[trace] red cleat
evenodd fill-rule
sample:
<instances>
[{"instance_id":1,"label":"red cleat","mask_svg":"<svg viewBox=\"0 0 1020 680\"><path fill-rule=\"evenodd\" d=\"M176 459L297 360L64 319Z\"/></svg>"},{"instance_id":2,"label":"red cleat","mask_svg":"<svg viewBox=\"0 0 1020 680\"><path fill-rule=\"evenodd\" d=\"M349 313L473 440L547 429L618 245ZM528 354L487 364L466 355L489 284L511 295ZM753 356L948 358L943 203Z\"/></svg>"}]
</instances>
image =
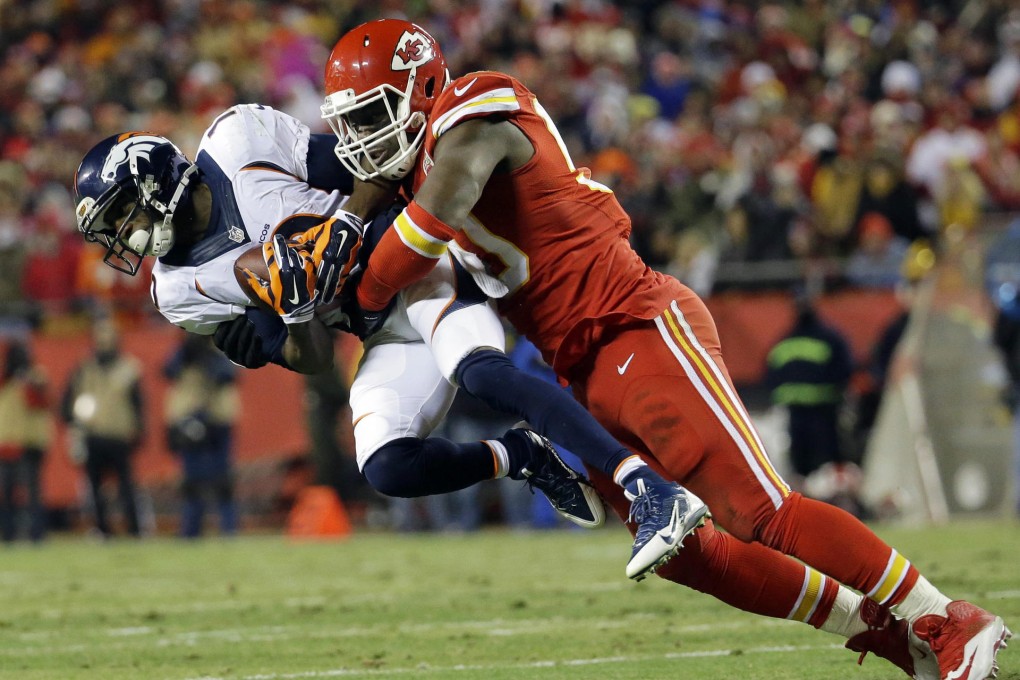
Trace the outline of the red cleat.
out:
<instances>
[{"instance_id":1,"label":"red cleat","mask_svg":"<svg viewBox=\"0 0 1020 680\"><path fill-rule=\"evenodd\" d=\"M1012 635L1001 618L977 606L962 600L956 600L947 605L947 616L929 615L923 616L913 623L912 632L922 643L926 643L935 655L941 672L940 680L986 680L997 676L999 668L995 656Z\"/></svg>"}]
</instances>

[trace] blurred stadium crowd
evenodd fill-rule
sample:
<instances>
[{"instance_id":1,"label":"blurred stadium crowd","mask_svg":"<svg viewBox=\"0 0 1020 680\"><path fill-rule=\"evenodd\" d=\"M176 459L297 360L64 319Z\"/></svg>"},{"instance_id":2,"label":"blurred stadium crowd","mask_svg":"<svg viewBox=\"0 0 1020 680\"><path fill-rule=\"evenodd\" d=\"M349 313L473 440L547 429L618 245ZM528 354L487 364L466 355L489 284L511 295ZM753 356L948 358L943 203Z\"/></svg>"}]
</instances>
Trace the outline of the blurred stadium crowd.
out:
<instances>
[{"instance_id":1,"label":"blurred stadium crowd","mask_svg":"<svg viewBox=\"0 0 1020 680\"><path fill-rule=\"evenodd\" d=\"M728 0L617 2L598 0L383 1L304 0L282 3L247 0L141 0L130 2L23 0L0 5L0 298L59 312L96 299L147 307L146 277L117 277L76 236L69 189L77 161L96 140L120 130L143 129L169 136L191 154L212 117L235 102L261 102L288 111L320 130L321 68L328 50L342 31L369 18L403 14L426 25L441 41L455 73L492 67L518 76L536 92L559 126L576 161L612 186L635 220L634 242L649 262L681 277L703 293L734 282L793 280L814 257L838 257L838 272L861 285L892 285L909 243L952 229L972 229L983 209L1020 207L1020 15L1004 0L943 2L854 0L757 3Z\"/></svg>"},{"instance_id":2,"label":"blurred stadium crowd","mask_svg":"<svg viewBox=\"0 0 1020 680\"><path fill-rule=\"evenodd\" d=\"M926 266L946 235L973 233L991 211L1020 211L1020 12L1007 0L811 0L761 3L744 0L371 0L135 0L129 3L94 0L0 0L0 335L114 308L129 326L157 316L149 298L147 271L129 278L102 264L102 248L86 247L76 230L71 189L75 168L87 149L108 135L136 128L167 136L193 157L202 133L216 115L235 103L260 102L293 114L321 133L329 130L319 119L323 64L335 40L346 30L373 17L402 16L421 23L440 41L454 75L481 69L503 70L524 81L556 121L575 162L612 187L634 220L633 244L651 265L675 275L703 295L728 288L791 288L814 275L829 283L887 290Z\"/></svg>"}]
</instances>

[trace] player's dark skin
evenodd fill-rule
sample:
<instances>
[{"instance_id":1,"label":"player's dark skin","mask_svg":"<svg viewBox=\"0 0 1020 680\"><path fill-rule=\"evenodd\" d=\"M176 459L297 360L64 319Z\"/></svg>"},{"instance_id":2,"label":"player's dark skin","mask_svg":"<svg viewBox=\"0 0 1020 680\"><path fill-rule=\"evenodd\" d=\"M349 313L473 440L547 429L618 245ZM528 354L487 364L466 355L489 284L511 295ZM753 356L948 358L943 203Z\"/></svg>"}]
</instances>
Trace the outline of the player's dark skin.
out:
<instances>
[{"instance_id":1,"label":"player's dark skin","mask_svg":"<svg viewBox=\"0 0 1020 680\"><path fill-rule=\"evenodd\" d=\"M436 144L434 156L435 164L415 196L415 202L431 214L454 229L460 229L471 210L478 201L487 182L495 171L510 172L522 166L532 158L534 149L529 139L513 123L482 118L463 122L445 133ZM363 112L359 114L369 119L361 121L349 121L359 137L369 137L379 126L387 124L389 120L384 111ZM377 146L373 152L373 158L378 162L388 155L397 151L396 143L392 141L389 145Z\"/></svg>"},{"instance_id":2,"label":"player's dark skin","mask_svg":"<svg viewBox=\"0 0 1020 680\"><path fill-rule=\"evenodd\" d=\"M524 133L511 122L476 119L463 122L442 135L435 147L435 164L415 196L416 203L438 219L452 228L459 230L478 201L488 180L494 172L512 172L529 161L534 154L534 147Z\"/></svg>"},{"instance_id":3,"label":"player's dark skin","mask_svg":"<svg viewBox=\"0 0 1020 680\"><path fill-rule=\"evenodd\" d=\"M532 144L514 124L503 121L472 120L464 122L443 135L436 147L436 163L415 199L419 205L454 228L460 227L479 198L488 179L496 171L510 172L530 160L534 152ZM290 366L299 372L312 373L331 368L333 359L333 342L328 328L317 318L306 323L292 325L288 330L290 334L284 348L284 356ZM356 181L352 197L344 209L366 219L392 199L399 184L378 180L368 182Z\"/></svg>"}]
</instances>

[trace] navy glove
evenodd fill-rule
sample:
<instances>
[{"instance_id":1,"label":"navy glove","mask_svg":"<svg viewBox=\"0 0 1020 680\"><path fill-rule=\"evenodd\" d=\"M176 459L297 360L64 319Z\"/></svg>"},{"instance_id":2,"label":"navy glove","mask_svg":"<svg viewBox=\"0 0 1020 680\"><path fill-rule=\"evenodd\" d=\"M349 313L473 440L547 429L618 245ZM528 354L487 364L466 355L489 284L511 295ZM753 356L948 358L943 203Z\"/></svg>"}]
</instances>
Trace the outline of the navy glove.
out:
<instances>
[{"instance_id":1,"label":"navy glove","mask_svg":"<svg viewBox=\"0 0 1020 680\"><path fill-rule=\"evenodd\" d=\"M215 346L233 363L246 368L260 368L268 363L268 359L263 352L262 338L258 334L255 324L247 316L243 315L219 324L214 334L213 339Z\"/></svg>"},{"instance_id":2,"label":"navy glove","mask_svg":"<svg viewBox=\"0 0 1020 680\"><path fill-rule=\"evenodd\" d=\"M315 288L319 293L319 303L328 304L332 302L356 263L361 245L364 228L363 221L354 214L339 210L332 218L294 237L293 243L309 251L309 256L316 272Z\"/></svg>"},{"instance_id":3,"label":"navy glove","mask_svg":"<svg viewBox=\"0 0 1020 680\"><path fill-rule=\"evenodd\" d=\"M315 307L319 293L315 286L315 267L310 256L306 254L298 247L291 247L283 235L277 234L263 245L263 257L269 273L269 281L264 281L250 270L245 269L252 288L259 298L278 314L287 325L310 322L314 315Z\"/></svg>"},{"instance_id":4,"label":"navy glove","mask_svg":"<svg viewBox=\"0 0 1020 680\"><path fill-rule=\"evenodd\" d=\"M358 302L356 292L363 270L359 271L348 278L340 293L341 304L340 309L346 318L338 324L340 329L353 334L363 341L378 331L384 324L396 299L395 296L383 310L373 311L363 309Z\"/></svg>"}]
</instances>

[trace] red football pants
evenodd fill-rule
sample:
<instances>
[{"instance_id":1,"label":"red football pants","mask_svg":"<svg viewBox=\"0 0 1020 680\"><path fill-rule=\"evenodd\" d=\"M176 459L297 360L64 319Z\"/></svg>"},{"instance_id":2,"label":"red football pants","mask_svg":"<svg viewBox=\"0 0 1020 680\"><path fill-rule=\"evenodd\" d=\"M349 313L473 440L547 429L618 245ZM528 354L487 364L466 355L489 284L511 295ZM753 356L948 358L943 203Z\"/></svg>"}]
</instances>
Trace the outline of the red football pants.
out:
<instances>
[{"instance_id":1,"label":"red football pants","mask_svg":"<svg viewBox=\"0 0 1020 680\"><path fill-rule=\"evenodd\" d=\"M716 522L731 535L720 534L711 525L699 532L659 574L707 593L744 609L771 616L782 616L819 624L827 615L836 591L825 575L891 605L902 598L917 579L917 571L857 519L839 508L792 493L771 463L757 433L727 374L714 322L703 302L692 293L675 301L655 320L634 322L602 336L583 375L572 375L575 395L611 433L661 473L690 489L707 503ZM593 483L623 519L630 506L619 487L604 475L589 468ZM814 569L806 569L788 556L796 558ZM721 570L725 577L712 577Z\"/></svg>"}]
</instances>

